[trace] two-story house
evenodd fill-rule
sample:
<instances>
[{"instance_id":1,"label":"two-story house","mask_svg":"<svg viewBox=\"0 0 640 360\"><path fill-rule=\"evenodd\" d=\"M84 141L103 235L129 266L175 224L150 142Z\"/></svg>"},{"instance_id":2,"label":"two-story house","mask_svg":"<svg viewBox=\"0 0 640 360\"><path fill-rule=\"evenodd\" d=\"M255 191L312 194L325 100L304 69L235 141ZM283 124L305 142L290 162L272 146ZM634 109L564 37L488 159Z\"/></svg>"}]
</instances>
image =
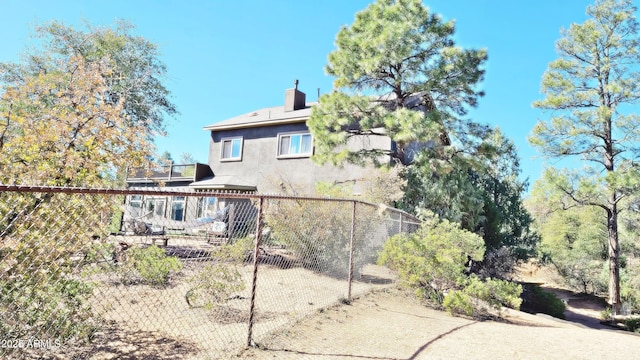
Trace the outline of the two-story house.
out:
<instances>
[{"instance_id":1,"label":"two-story house","mask_svg":"<svg viewBox=\"0 0 640 360\"><path fill-rule=\"evenodd\" d=\"M211 178L193 183L191 187L242 190L252 190L262 193L282 193L284 188L294 191L299 194L313 194L317 182L348 183L353 186L354 196L361 192L364 180L371 175L372 169L349 164L339 167L328 165L318 165L311 160L314 150L314 139L306 124L315 103L307 103L305 94L297 89L297 82L296 87L285 91L284 105L260 109L206 126L205 130L210 132L209 164L214 174ZM355 146L365 146L371 148L391 150L394 145L389 137L377 136L365 139Z\"/></svg>"},{"instance_id":2,"label":"two-story house","mask_svg":"<svg viewBox=\"0 0 640 360\"><path fill-rule=\"evenodd\" d=\"M354 196L364 192L367 178L372 176L373 168L346 164L342 167L315 164L311 158L314 152L314 139L306 124L315 103L307 103L305 94L297 89L297 80L296 87L285 91L284 105L260 109L206 126L204 130L210 133L208 164L173 165L170 169L153 173L135 172L126 179L129 187L161 186L166 189L250 192L277 194L294 192L300 195L313 195L318 182L350 185ZM156 223L163 218L168 220L171 228L180 229L180 222L192 222L199 218L209 217L217 211L233 204L234 200L202 197L193 199L176 196L161 196L155 197L129 196L126 201L128 210L124 219L141 218L150 223ZM393 151L395 145L388 136L377 136L356 140L351 146ZM173 176L176 168L188 170L188 176Z\"/></svg>"}]
</instances>

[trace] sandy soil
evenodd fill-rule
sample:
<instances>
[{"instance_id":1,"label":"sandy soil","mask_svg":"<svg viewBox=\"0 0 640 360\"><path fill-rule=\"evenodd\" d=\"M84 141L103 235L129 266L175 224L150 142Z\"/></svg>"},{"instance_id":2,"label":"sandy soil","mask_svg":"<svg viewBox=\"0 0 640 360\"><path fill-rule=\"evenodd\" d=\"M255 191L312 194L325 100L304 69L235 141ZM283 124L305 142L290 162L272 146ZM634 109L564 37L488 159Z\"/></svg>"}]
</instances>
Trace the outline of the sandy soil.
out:
<instances>
[{"instance_id":1,"label":"sandy soil","mask_svg":"<svg viewBox=\"0 0 640 360\"><path fill-rule=\"evenodd\" d=\"M255 325L253 331L254 347L246 349L250 297L251 267L246 264L239 266L247 288L231 298L222 312L188 305L184 297L190 286L186 279L201 267L202 262L188 262L169 287L155 288L144 285L114 285L107 281L95 291L91 307L103 317L103 327L90 345L75 347L71 343L55 351L33 352L31 358L80 359L215 359L236 358L259 359L425 359L567 359L636 358L640 352L640 336L601 326L598 317L603 307L559 290L558 294L568 303L567 321L505 309L502 321L484 321L455 317L429 308L394 288L392 275L387 269L368 265L351 289L356 300L349 305L343 303L347 289L346 281L299 268L284 268L266 265L260 267L257 289ZM523 281L542 282L537 271L525 268Z\"/></svg>"},{"instance_id":2,"label":"sandy soil","mask_svg":"<svg viewBox=\"0 0 640 360\"><path fill-rule=\"evenodd\" d=\"M395 290L372 293L358 299L351 304L333 307L305 320L289 331L278 334L256 348L249 349L242 354L242 358L253 359L601 359L605 358L628 359L637 358L640 351L640 336L619 330L593 329L581 324L505 309L503 321L481 321L451 316L444 312L433 310Z\"/></svg>"},{"instance_id":3,"label":"sandy soil","mask_svg":"<svg viewBox=\"0 0 640 360\"><path fill-rule=\"evenodd\" d=\"M235 356L246 347L248 340L248 326L253 268L249 262L229 266L237 267L245 284L244 290L234 293L224 305L214 308L207 308L201 305L191 306L186 302L186 294L193 287L188 279L201 270L208 262L197 261L211 246L200 245L188 248L181 244L168 247L167 252L189 258L180 273L173 276L168 287L156 287L140 284L125 285L118 281L119 276L116 272L98 273L91 279L97 284L90 302L93 312L100 317L100 329L90 344L66 343L60 348L29 351L16 357L39 359L219 359ZM258 275L254 322L252 336L253 342L258 342L321 310L330 307L347 297L349 289L347 280L330 276L299 267L274 266L269 258L261 260ZM385 268L368 264L350 288L352 296L360 296L373 290L387 287L393 283L393 275Z\"/></svg>"}]
</instances>

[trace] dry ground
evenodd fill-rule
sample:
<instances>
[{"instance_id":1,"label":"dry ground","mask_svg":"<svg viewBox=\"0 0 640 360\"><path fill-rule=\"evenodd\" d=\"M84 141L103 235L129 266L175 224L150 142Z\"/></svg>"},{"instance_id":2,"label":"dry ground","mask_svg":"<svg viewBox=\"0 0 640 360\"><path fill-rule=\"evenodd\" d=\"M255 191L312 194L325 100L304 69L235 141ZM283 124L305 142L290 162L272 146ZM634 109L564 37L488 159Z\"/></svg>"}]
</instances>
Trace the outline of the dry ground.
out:
<instances>
[{"instance_id":1,"label":"dry ground","mask_svg":"<svg viewBox=\"0 0 640 360\"><path fill-rule=\"evenodd\" d=\"M248 359L508 359L636 359L640 354L640 336L619 330L595 329L576 323L506 309L503 321L480 321L452 316L429 308L395 290L379 291L357 299L350 305L336 306L305 320L289 331L281 333L260 345L262 349L253 348L243 352L242 357Z\"/></svg>"},{"instance_id":2,"label":"dry ground","mask_svg":"<svg viewBox=\"0 0 640 360\"><path fill-rule=\"evenodd\" d=\"M507 309L503 311L503 321L479 321L451 316L444 312L431 309L401 291L394 289L374 292L359 298L350 305L337 306L306 319L290 331L281 333L242 354L242 358L253 359L531 359L640 359L640 335L613 329L600 323L600 313L604 308L603 303L576 294L560 287L561 280L551 269L534 266L525 266L518 269L516 280L540 284L548 291L552 291L565 301L567 308L565 321L542 315L535 315Z\"/></svg>"},{"instance_id":3,"label":"dry ground","mask_svg":"<svg viewBox=\"0 0 640 360\"><path fill-rule=\"evenodd\" d=\"M73 349L71 344L56 351L36 352L32 358L81 359L218 359L231 358L262 359L534 359L565 359L638 358L640 353L640 336L600 326L598 318L602 309L592 303L579 302L571 293L562 292L569 305L566 321L514 311L504 311L504 321L483 321L454 317L427 307L391 286L393 276L382 268L371 266L352 288L356 300L348 306L339 302L346 292L345 281L298 268L261 267L259 271L256 324L253 335L257 346L237 354L246 345L249 296L249 286L230 301L222 317L203 308L190 308L183 298L189 287L185 280L200 264L196 262L187 266L173 285L165 288L154 288L144 285L127 286L119 285L95 289L98 295L93 301L94 309L103 315L107 324L88 347ZM549 275L525 268L522 281L543 282ZM241 266L241 273L248 286L251 279L250 266Z\"/></svg>"},{"instance_id":4,"label":"dry ground","mask_svg":"<svg viewBox=\"0 0 640 360\"><path fill-rule=\"evenodd\" d=\"M99 316L100 327L90 344L68 342L59 348L28 350L24 353L12 353L12 358L51 359L218 359L234 356L246 346L248 339L248 328L253 266L245 262L227 266L237 268L245 285L244 289L235 293L220 307L208 308L200 304L189 304L186 300L186 295L193 286L189 279L195 274L201 271L208 262L199 261L204 255L200 251L212 250L213 246L205 243L180 243L173 238L174 245L167 246L167 252L180 257L185 261L183 270L172 276L168 286L158 287L136 283L124 285L119 279L121 275L117 271L98 272L90 278L96 283L90 303L93 312ZM289 328L298 321L320 310L334 305L348 294L349 289L347 280L298 267L273 264L270 256L261 257L258 275L252 338L261 341L272 333ZM350 289L353 296L359 296L373 290L387 287L393 283L393 276L386 268L367 264Z\"/></svg>"}]
</instances>

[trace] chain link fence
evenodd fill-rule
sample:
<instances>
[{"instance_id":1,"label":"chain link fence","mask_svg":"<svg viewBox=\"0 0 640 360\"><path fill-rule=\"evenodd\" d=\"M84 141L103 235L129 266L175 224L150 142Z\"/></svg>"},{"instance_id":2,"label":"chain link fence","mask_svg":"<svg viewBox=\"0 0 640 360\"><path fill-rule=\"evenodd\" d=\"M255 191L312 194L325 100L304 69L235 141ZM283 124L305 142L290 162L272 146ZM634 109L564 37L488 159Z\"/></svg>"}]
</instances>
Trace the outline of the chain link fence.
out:
<instances>
[{"instance_id":1,"label":"chain link fence","mask_svg":"<svg viewBox=\"0 0 640 360\"><path fill-rule=\"evenodd\" d=\"M214 192L180 192L157 189L119 190L0 186L0 358L93 358L174 358L213 359L230 357L248 346L259 345L275 333L320 310L392 283L396 280L389 270L376 264L378 253L387 238L397 233L414 231L418 225L417 219L401 211L352 200L309 198Z\"/></svg>"}]
</instances>

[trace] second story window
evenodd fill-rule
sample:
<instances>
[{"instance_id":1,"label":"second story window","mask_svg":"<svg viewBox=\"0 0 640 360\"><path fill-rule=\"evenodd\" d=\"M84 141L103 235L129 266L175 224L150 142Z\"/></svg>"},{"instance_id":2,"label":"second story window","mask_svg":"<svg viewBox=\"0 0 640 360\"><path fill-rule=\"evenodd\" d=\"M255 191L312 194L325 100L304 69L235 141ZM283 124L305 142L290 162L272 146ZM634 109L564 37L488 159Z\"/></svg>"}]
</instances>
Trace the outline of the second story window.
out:
<instances>
[{"instance_id":1,"label":"second story window","mask_svg":"<svg viewBox=\"0 0 640 360\"><path fill-rule=\"evenodd\" d=\"M307 157L312 155L312 137L310 133L299 133L295 134L280 134L279 136L278 157Z\"/></svg>"},{"instance_id":2,"label":"second story window","mask_svg":"<svg viewBox=\"0 0 640 360\"><path fill-rule=\"evenodd\" d=\"M221 144L221 160L225 161L234 160L242 160L242 144L243 140L241 136L236 138L232 138L222 139Z\"/></svg>"}]
</instances>

